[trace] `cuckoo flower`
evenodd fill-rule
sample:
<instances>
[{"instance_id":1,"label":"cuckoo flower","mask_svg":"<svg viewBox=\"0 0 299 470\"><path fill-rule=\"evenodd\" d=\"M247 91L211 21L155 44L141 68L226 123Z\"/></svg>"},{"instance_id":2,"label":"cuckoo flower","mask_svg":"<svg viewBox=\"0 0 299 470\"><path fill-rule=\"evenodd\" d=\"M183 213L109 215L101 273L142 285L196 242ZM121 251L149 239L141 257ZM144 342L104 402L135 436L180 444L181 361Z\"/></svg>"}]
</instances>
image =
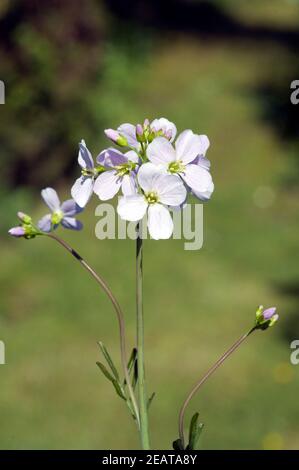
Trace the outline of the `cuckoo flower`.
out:
<instances>
[{"instance_id":1,"label":"cuckoo flower","mask_svg":"<svg viewBox=\"0 0 299 470\"><path fill-rule=\"evenodd\" d=\"M79 147L78 162L81 168L81 177L77 179L71 189L71 194L76 203L82 208L84 208L89 200L92 194L95 181L98 175L101 170L100 168L95 167L93 159L90 152L86 146L85 141L81 140Z\"/></svg>"},{"instance_id":2,"label":"cuckoo flower","mask_svg":"<svg viewBox=\"0 0 299 470\"><path fill-rule=\"evenodd\" d=\"M79 230L83 228L82 223L74 218L74 216L83 210L79 207L73 199L65 200L62 205L56 192L53 188L46 188L41 191L42 198L46 204L52 212L46 215L40 219L38 223L38 227L41 231L45 232L49 232L57 228L59 224L68 229Z\"/></svg>"},{"instance_id":3,"label":"cuckoo flower","mask_svg":"<svg viewBox=\"0 0 299 470\"><path fill-rule=\"evenodd\" d=\"M128 146L137 150L138 152L141 148L141 141L149 142L158 136L163 136L172 142L176 135L177 130L175 124L164 118L157 119L154 119L151 123L146 119L143 125L139 124L135 125L128 123L121 124L116 130L110 129L105 130L106 136L115 143L121 146Z\"/></svg>"},{"instance_id":4,"label":"cuckoo flower","mask_svg":"<svg viewBox=\"0 0 299 470\"><path fill-rule=\"evenodd\" d=\"M175 143L175 148L166 138L158 137L147 147L147 157L152 163L165 169L171 174L180 176L186 184L199 199L206 200L210 198L214 189L214 185L210 174L208 170L209 163L204 156L208 147L208 137L194 134L191 130L185 130L179 136Z\"/></svg>"},{"instance_id":5,"label":"cuckoo flower","mask_svg":"<svg viewBox=\"0 0 299 470\"><path fill-rule=\"evenodd\" d=\"M136 170L139 160L135 151L129 151L124 154L117 150L112 148L110 148L100 153L97 158L97 163L107 170L100 175L99 175L94 184L94 191L101 200L107 200L113 198L121 188L124 195L132 195L137 192L136 175Z\"/></svg>"},{"instance_id":6,"label":"cuckoo flower","mask_svg":"<svg viewBox=\"0 0 299 470\"><path fill-rule=\"evenodd\" d=\"M164 173L152 163L144 163L141 167L138 173L138 182L143 193L130 196L125 196L120 199L117 209L118 213L122 219L130 221L138 221L142 219L147 211L148 219L147 223L150 235L154 239L166 239L170 237L173 231L173 222L167 207L165 206L178 206L186 199L186 190L181 180L175 176Z\"/></svg>"}]
</instances>

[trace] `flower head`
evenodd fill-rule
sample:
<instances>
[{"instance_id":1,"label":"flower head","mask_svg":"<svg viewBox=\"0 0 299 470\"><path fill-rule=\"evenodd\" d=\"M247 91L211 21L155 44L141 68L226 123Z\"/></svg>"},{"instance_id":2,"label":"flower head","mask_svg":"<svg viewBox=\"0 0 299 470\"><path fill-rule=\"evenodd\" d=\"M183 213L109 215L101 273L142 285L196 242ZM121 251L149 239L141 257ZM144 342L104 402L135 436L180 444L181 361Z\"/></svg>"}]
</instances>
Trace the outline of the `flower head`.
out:
<instances>
[{"instance_id":1,"label":"flower head","mask_svg":"<svg viewBox=\"0 0 299 470\"><path fill-rule=\"evenodd\" d=\"M256 328L261 329L267 329L267 328L272 326L278 321L279 317L279 316L276 312L276 307L271 307L264 310L263 306L262 305L257 309L256 314Z\"/></svg>"},{"instance_id":2,"label":"flower head","mask_svg":"<svg viewBox=\"0 0 299 470\"><path fill-rule=\"evenodd\" d=\"M179 206L186 198L186 190L182 181L175 176L162 171L151 163L144 163L141 167L138 173L137 177L142 193L131 196L125 196L120 199L117 209L118 213L122 219L130 221L138 221L142 219L147 211L148 220L147 222L150 235L154 239L166 239L170 237L173 231L173 223L167 206Z\"/></svg>"},{"instance_id":3,"label":"flower head","mask_svg":"<svg viewBox=\"0 0 299 470\"><path fill-rule=\"evenodd\" d=\"M194 134L191 130L186 130L179 135L175 143L175 147L164 137L157 137L149 145L147 149L147 157L155 165L161 166L169 173L181 177L186 184L192 191L195 196L202 200L206 200L210 198L214 190L214 186L211 175L209 171L209 162L205 158L205 154L209 146L209 141L207 136Z\"/></svg>"},{"instance_id":4,"label":"flower head","mask_svg":"<svg viewBox=\"0 0 299 470\"><path fill-rule=\"evenodd\" d=\"M47 188L42 190L41 193L43 199L46 204L50 209L51 213L47 214L39 220L38 224L38 228L43 232L49 232L56 229L60 224L65 228L69 229L78 230L82 229L82 224L80 221L76 220L75 215L82 211L82 208L78 206L72 198L61 203L58 196L56 192L53 188Z\"/></svg>"},{"instance_id":5,"label":"flower head","mask_svg":"<svg viewBox=\"0 0 299 470\"><path fill-rule=\"evenodd\" d=\"M135 151L129 151L124 154L117 150L112 148L110 148L100 153L97 158L97 163L102 166L106 170L98 176L94 184L94 191L101 200L107 200L113 198L121 188L124 195L132 195L137 193L136 171L139 160L138 156Z\"/></svg>"}]
</instances>

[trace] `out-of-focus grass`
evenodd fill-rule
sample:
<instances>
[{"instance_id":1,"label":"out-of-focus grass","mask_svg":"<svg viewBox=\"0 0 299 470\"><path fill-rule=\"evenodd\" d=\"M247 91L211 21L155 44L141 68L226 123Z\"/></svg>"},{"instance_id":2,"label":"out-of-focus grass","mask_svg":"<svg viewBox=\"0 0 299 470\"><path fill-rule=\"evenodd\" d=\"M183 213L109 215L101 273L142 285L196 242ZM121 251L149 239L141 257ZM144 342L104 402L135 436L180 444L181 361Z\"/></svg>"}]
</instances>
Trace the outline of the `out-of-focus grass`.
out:
<instances>
[{"instance_id":1,"label":"out-of-focus grass","mask_svg":"<svg viewBox=\"0 0 299 470\"><path fill-rule=\"evenodd\" d=\"M157 395L151 407L152 444L154 448L168 448L177 435L177 413L183 399L198 376L243 332L250 327L258 304L277 305L281 314L280 322L273 330L256 333L206 386L191 404L190 412L198 410L205 427L202 442L203 448L298 448L299 443L297 394L299 390L298 369L289 364L289 346L281 334L297 304L275 287L299 277L296 251L298 232L298 194L290 193L280 185L281 178L288 170L288 150L267 126L258 121L259 104L249 90L262 78L263 70L273 67L277 58L271 46L260 51L253 46L195 44L185 38L160 44L144 71L144 77L129 100L135 100L129 114L135 122L141 121L146 113L149 117L164 115L175 122L180 130L188 127L210 136L211 146L209 151L216 188L213 198L204 208L205 240L201 251L184 251L182 241L146 241L144 253L147 375L149 392L156 391ZM96 340L103 340L114 357L118 359L118 334L113 311L108 301L75 261L51 240L37 239L29 242L1 239L1 261L0 336L6 345L7 365L1 367L0 411L3 424L0 429L0 448L133 448L139 445L135 430L125 407L94 365L99 356ZM130 241L100 241L95 238L95 200L81 216L86 228L82 233L61 233L109 282L125 311L129 344L134 346L134 243ZM108 128L127 119L120 106ZM37 207L36 216L43 208Z\"/></svg>"}]
</instances>

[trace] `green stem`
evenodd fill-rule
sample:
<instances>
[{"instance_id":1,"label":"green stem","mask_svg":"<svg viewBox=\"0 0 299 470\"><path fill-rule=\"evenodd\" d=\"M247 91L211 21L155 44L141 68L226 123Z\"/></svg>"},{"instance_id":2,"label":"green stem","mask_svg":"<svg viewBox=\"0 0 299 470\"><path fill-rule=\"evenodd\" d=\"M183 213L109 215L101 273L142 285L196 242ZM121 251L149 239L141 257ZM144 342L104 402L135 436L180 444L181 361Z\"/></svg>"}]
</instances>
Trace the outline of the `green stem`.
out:
<instances>
[{"instance_id":1,"label":"green stem","mask_svg":"<svg viewBox=\"0 0 299 470\"><path fill-rule=\"evenodd\" d=\"M183 446L185 447L184 438L184 420L186 409L191 400L200 388L206 381L224 362L234 351L240 347L240 346L257 327L253 327L250 331L243 335L222 355L206 373L199 381L197 381L185 400L180 410L179 417L179 435Z\"/></svg>"},{"instance_id":2,"label":"green stem","mask_svg":"<svg viewBox=\"0 0 299 470\"><path fill-rule=\"evenodd\" d=\"M125 329L124 316L120 306L109 287L106 283L89 265L74 249L63 240L59 237L53 234L46 235L57 242L71 254L91 275L100 286L107 295L112 303L116 313L119 325L121 358L122 366L129 394L136 419L138 428L140 424L139 421L139 417L138 408L134 392L132 387L128 369L127 364L126 338L125 333Z\"/></svg>"},{"instance_id":3,"label":"green stem","mask_svg":"<svg viewBox=\"0 0 299 470\"><path fill-rule=\"evenodd\" d=\"M144 329L143 306L143 290L142 286L143 282L142 257L143 250L142 249L142 226L140 221L137 227L136 259L136 292L137 326L137 351L138 381L139 410L140 424L140 433L142 449L146 450L150 449L148 423L148 415L147 396L145 378L144 355Z\"/></svg>"}]
</instances>

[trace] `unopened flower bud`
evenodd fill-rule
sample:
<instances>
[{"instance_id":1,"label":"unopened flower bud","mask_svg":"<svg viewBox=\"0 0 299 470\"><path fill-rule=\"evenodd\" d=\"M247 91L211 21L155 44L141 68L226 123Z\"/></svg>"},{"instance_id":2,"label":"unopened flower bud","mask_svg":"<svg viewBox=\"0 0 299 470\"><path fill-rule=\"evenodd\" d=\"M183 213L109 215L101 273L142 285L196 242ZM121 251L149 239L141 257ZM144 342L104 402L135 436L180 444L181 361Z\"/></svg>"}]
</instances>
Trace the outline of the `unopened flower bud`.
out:
<instances>
[{"instance_id":1,"label":"unopened flower bud","mask_svg":"<svg viewBox=\"0 0 299 470\"><path fill-rule=\"evenodd\" d=\"M143 126L145 128L149 127L150 123L149 119L146 118L144 121Z\"/></svg>"},{"instance_id":2,"label":"unopened flower bud","mask_svg":"<svg viewBox=\"0 0 299 470\"><path fill-rule=\"evenodd\" d=\"M144 131L144 130L141 124L137 124L136 127L136 137L138 142L143 142L145 140Z\"/></svg>"},{"instance_id":3,"label":"unopened flower bud","mask_svg":"<svg viewBox=\"0 0 299 470\"><path fill-rule=\"evenodd\" d=\"M166 131L165 134L164 133L166 139L171 140L172 138L172 132L170 129Z\"/></svg>"},{"instance_id":4,"label":"unopened flower bud","mask_svg":"<svg viewBox=\"0 0 299 470\"><path fill-rule=\"evenodd\" d=\"M18 237L24 237L25 235L25 230L22 226L19 226L11 228L8 232L11 236Z\"/></svg>"},{"instance_id":5,"label":"unopened flower bud","mask_svg":"<svg viewBox=\"0 0 299 470\"><path fill-rule=\"evenodd\" d=\"M137 124L136 127L136 135L140 137L141 136L143 135L143 128L141 124Z\"/></svg>"},{"instance_id":6,"label":"unopened flower bud","mask_svg":"<svg viewBox=\"0 0 299 470\"><path fill-rule=\"evenodd\" d=\"M32 218L28 215L20 211L17 214L17 215L20 220L21 221L25 223L26 224L31 224L32 222Z\"/></svg>"},{"instance_id":7,"label":"unopened flower bud","mask_svg":"<svg viewBox=\"0 0 299 470\"><path fill-rule=\"evenodd\" d=\"M125 147L128 146L128 143L126 138L120 134L116 130L110 129L106 129L104 132L107 137L112 141L118 145L121 146Z\"/></svg>"}]
</instances>

